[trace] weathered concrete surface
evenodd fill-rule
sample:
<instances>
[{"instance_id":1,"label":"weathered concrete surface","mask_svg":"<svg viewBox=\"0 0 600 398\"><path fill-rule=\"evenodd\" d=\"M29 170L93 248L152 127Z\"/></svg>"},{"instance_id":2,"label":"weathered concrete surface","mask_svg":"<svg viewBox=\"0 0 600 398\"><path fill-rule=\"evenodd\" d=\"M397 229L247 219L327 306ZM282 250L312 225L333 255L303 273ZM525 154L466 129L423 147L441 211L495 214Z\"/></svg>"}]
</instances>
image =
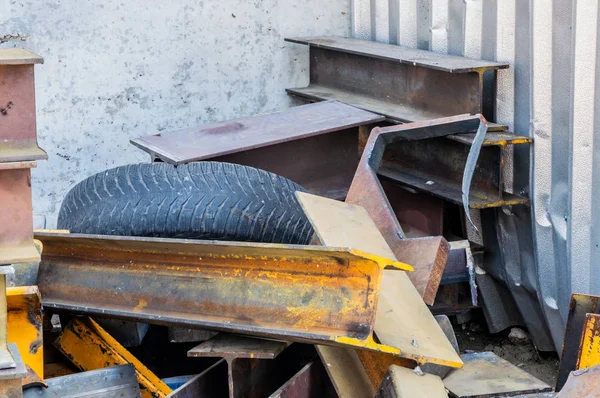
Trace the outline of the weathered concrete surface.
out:
<instances>
[{"instance_id":1,"label":"weathered concrete surface","mask_svg":"<svg viewBox=\"0 0 600 398\"><path fill-rule=\"evenodd\" d=\"M148 160L147 156L129 144L129 139L143 135L285 108L292 104L283 88L307 85L307 48L282 41L285 36L350 35L350 0L309 0L300 2L288 0L225 0L217 1L179 0L170 2L153 0L36 0L24 1L0 0L0 47L24 47L43 56L46 64L36 67L39 144L50 154L48 162L40 162L33 174L34 212L47 216L47 227L54 227L62 198L73 185L89 175L115 166Z\"/></svg>"}]
</instances>

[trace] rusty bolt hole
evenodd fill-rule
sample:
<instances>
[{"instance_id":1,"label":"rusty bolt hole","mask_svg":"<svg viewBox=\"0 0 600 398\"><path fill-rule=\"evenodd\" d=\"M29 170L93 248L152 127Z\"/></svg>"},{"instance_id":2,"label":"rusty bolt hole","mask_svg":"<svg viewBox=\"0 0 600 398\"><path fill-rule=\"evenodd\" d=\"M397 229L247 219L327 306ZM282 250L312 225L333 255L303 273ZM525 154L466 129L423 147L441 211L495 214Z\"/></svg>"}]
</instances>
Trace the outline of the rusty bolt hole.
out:
<instances>
[{"instance_id":1,"label":"rusty bolt hole","mask_svg":"<svg viewBox=\"0 0 600 398\"><path fill-rule=\"evenodd\" d=\"M3 115L7 115L8 110L12 108L13 104L13 102L11 101L9 101L6 106L5 108L0 109L0 113Z\"/></svg>"}]
</instances>

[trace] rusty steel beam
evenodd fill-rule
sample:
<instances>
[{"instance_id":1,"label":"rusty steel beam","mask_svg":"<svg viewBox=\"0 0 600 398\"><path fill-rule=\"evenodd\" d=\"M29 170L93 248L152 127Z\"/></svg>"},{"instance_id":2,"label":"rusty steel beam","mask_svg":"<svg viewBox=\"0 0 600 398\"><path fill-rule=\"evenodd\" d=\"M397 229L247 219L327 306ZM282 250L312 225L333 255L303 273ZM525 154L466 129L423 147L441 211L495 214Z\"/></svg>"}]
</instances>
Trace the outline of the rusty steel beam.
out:
<instances>
[{"instance_id":1,"label":"rusty steel beam","mask_svg":"<svg viewBox=\"0 0 600 398\"><path fill-rule=\"evenodd\" d=\"M562 352L555 390L560 391L567 380L571 372L577 369L577 365L582 339L585 329L585 323L587 314L596 314L600 313L600 296L573 293L571 299Z\"/></svg>"},{"instance_id":2,"label":"rusty steel beam","mask_svg":"<svg viewBox=\"0 0 600 398\"><path fill-rule=\"evenodd\" d=\"M486 73L486 82L495 87L497 69L509 68L508 64L472 59L364 40L332 36L328 37L288 38L284 40L294 43L307 45L309 49L309 83L307 87L286 89L289 94L315 101L334 99L385 116L389 122L414 122L461 114L484 113L486 117L493 118L495 100L492 86L484 90L483 77ZM495 125L495 129L501 130L506 127Z\"/></svg>"},{"instance_id":3,"label":"rusty steel beam","mask_svg":"<svg viewBox=\"0 0 600 398\"><path fill-rule=\"evenodd\" d=\"M466 154L470 146L455 141L475 141L475 135L466 135L474 131L486 132L487 121L480 115L462 115L439 119L373 129L365 148L347 197L346 202L360 205L364 207L376 224L394 253L399 260L413 265L415 270L409 277L427 304L432 305L439 286L449 250L449 245L442 236L407 239L382 186L379 178L391 178L399 183L449 199L458 196L465 207L472 203L481 203L478 187L482 168L475 168L473 161L477 161L477 156L471 156L471 163L467 162ZM430 166L418 163L419 159L414 159L412 163L406 164L394 154L394 150L433 141L441 138L449 143L463 146L468 149L466 153L461 152L463 162L459 168L437 167L435 173L453 172L451 181L448 176L440 178L420 172ZM467 184L466 188L462 186L461 173L471 167L476 171L467 174L472 178L474 189L469 195L471 184ZM507 144L508 137L501 139L483 139L481 146ZM402 165L405 174L415 178L410 181L401 178L397 170ZM487 162L485 168L495 168L497 164ZM493 199L496 206L504 202ZM476 144L473 149L480 150Z\"/></svg>"},{"instance_id":4,"label":"rusty steel beam","mask_svg":"<svg viewBox=\"0 0 600 398\"><path fill-rule=\"evenodd\" d=\"M120 344L89 317L73 319L66 327L54 343L54 346L79 368L84 371L91 371L108 367L129 364L133 365L143 398L154 398L165 397L172 391L167 385Z\"/></svg>"},{"instance_id":5,"label":"rusty steel beam","mask_svg":"<svg viewBox=\"0 0 600 398\"><path fill-rule=\"evenodd\" d=\"M44 246L38 279L44 307L176 326L209 328L294 341L359 347L399 354L399 348L378 344L371 338L382 273L386 266L409 270L409 265L352 249L269 244L66 234L36 234Z\"/></svg>"},{"instance_id":6,"label":"rusty steel beam","mask_svg":"<svg viewBox=\"0 0 600 398\"><path fill-rule=\"evenodd\" d=\"M220 360L191 379L183 385L168 395L167 398L222 398L228 396L229 392L228 383L228 365L224 358Z\"/></svg>"},{"instance_id":7,"label":"rusty steel beam","mask_svg":"<svg viewBox=\"0 0 600 398\"><path fill-rule=\"evenodd\" d=\"M296 373L301 367L300 359L305 347L301 345L291 345L287 342L235 335L224 333L220 334L202 343L188 351L188 357L210 357L223 358L227 364L229 398L261 398L269 395Z\"/></svg>"},{"instance_id":8,"label":"rusty steel beam","mask_svg":"<svg viewBox=\"0 0 600 398\"><path fill-rule=\"evenodd\" d=\"M421 363L431 363L453 367L462 367L462 362L458 354L408 278L407 273L399 270L385 270L382 279L374 330L378 340L384 344L399 348L398 356ZM306 193L297 192L296 195L314 229L318 241L325 245L354 247L380 256L395 258L393 253L375 224L370 218L365 209L359 206L320 197Z\"/></svg>"}]
</instances>

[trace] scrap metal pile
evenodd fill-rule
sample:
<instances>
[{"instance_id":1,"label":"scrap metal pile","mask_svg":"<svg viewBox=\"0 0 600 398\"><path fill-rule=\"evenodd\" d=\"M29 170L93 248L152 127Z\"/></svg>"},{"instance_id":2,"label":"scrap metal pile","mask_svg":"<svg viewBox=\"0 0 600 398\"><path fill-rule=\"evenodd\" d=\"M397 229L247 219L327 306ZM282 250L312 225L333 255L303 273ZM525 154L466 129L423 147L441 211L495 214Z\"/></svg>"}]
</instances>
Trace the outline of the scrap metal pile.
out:
<instances>
[{"instance_id":1,"label":"scrap metal pile","mask_svg":"<svg viewBox=\"0 0 600 398\"><path fill-rule=\"evenodd\" d=\"M508 132L504 126L488 122L495 73L508 65L344 38L290 39L310 47L310 86L288 92L315 102L274 113L134 139L131 143L151 154L153 163L120 167L92 176L75 186L64 199L56 231L32 231L30 168L46 156L36 143L33 65L43 59L24 50L0 50L0 106L7 104L0 117L0 238L1 290L8 280L14 286L0 293L0 386L0 397L383 397L485 397L549 392L553 388L490 352L461 354L449 317L481 307L493 332L518 324L529 327L539 347L550 341L533 319L511 312L515 304L500 283L508 274L503 270L502 239L496 228L499 211L529 205L525 194L512 192L510 159L515 146L529 145L531 139ZM600 373L594 366L600 363L598 299L575 295L558 385L566 384L561 397L577 397L577 389L593 389Z\"/></svg>"}]
</instances>

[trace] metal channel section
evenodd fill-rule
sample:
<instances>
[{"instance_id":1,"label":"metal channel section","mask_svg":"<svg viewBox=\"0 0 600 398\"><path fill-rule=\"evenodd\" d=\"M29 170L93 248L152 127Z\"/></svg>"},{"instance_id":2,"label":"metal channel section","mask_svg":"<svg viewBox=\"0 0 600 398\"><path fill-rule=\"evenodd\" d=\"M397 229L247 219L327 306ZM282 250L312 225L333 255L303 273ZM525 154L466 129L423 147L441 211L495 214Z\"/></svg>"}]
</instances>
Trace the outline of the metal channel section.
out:
<instances>
[{"instance_id":1,"label":"metal channel section","mask_svg":"<svg viewBox=\"0 0 600 398\"><path fill-rule=\"evenodd\" d=\"M416 239L407 239L386 195L378 176L387 148L393 145L403 145L408 142L440 138L463 133L470 133L480 129L486 122L481 115L472 116L463 115L452 117L374 129L368 140L347 197L345 201L363 206L375 223L395 255L399 260L413 265L415 271L408 276L427 304L432 305L435 299L449 251L449 245L442 236ZM476 198L468 194L466 202ZM460 195L465 194L463 188Z\"/></svg>"},{"instance_id":2,"label":"metal channel section","mask_svg":"<svg viewBox=\"0 0 600 398\"><path fill-rule=\"evenodd\" d=\"M293 376L302 366L300 361L301 353L305 346L299 345L291 345L287 342L261 339L224 333L220 334L200 344L187 352L189 357L214 357L226 359L227 367L229 398L257 398L267 396L276 390Z\"/></svg>"},{"instance_id":3,"label":"metal channel section","mask_svg":"<svg viewBox=\"0 0 600 398\"><path fill-rule=\"evenodd\" d=\"M122 365L53 378L45 380L47 387L39 386L26 389L23 395L24 398L73 398L85 396L85 397L104 398L136 398L141 397L140 389L137 381L134 367L131 365Z\"/></svg>"},{"instance_id":4,"label":"metal channel section","mask_svg":"<svg viewBox=\"0 0 600 398\"><path fill-rule=\"evenodd\" d=\"M384 120L383 116L372 113L335 101L325 101L320 103L297 106L282 111L220 122L202 126L137 138L130 141L133 145L149 153L153 159L174 164L179 164L202 160L212 160L247 165L275 173L290 179L316 194L339 199L345 198L359 159L358 145L359 129ZM282 162L281 159L293 159L289 162ZM334 151L337 156L331 156Z\"/></svg>"},{"instance_id":5,"label":"metal channel section","mask_svg":"<svg viewBox=\"0 0 600 398\"><path fill-rule=\"evenodd\" d=\"M335 392L322 363L319 360L308 363L289 380L276 391L268 397L270 398L334 398L338 397Z\"/></svg>"},{"instance_id":6,"label":"metal channel section","mask_svg":"<svg viewBox=\"0 0 600 398\"><path fill-rule=\"evenodd\" d=\"M493 121L492 115L485 111L483 85L484 73L491 73L494 79L496 70L508 68L507 64L436 54L431 52L343 37L286 38L290 42L309 45L310 81L308 87L287 89L288 93L312 100L322 100L335 99L353 106L384 115L390 122L412 122L440 118L460 114L472 114L483 113Z\"/></svg>"},{"instance_id":7,"label":"metal channel section","mask_svg":"<svg viewBox=\"0 0 600 398\"><path fill-rule=\"evenodd\" d=\"M400 354L400 348L378 344L371 338L383 269L388 266L411 271L410 265L348 248L328 248L307 246L104 236L42 233L36 235L44 247L38 280L44 307L174 326L207 328L296 341L349 346ZM339 295L343 286L344 296Z\"/></svg>"}]
</instances>

